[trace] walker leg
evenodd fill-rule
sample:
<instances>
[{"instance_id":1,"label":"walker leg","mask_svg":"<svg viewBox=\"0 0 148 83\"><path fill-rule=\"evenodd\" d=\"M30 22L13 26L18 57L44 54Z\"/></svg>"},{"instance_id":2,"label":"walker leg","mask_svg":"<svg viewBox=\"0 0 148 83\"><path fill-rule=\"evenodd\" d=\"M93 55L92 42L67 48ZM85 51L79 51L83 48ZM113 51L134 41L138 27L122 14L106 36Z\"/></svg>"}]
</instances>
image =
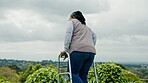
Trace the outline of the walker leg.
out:
<instances>
[{"instance_id":1,"label":"walker leg","mask_svg":"<svg viewBox=\"0 0 148 83\"><path fill-rule=\"evenodd\" d=\"M96 83L98 83L98 78L96 68L95 64L96 65L94 61L93 65L94 63L93 67L94 65L94 73L96 81Z\"/></svg>"},{"instance_id":2,"label":"walker leg","mask_svg":"<svg viewBox=\"0 0 148 83\"><path fill-rule=\"evenodd\" d=\"M58 65L57 63L58 69L58 83L60 83L60 75L67 75L65 74L69 75L70 81L70 83L72 83L72 78L71 65L70 56L67 52L69 62L68 60L68 62L69 72L67 72L61 73L60 67L61 69L60 62L60 58L65 58L60 56L62 55L60 55L58 57Z\"/></svg>"}]
</instances>

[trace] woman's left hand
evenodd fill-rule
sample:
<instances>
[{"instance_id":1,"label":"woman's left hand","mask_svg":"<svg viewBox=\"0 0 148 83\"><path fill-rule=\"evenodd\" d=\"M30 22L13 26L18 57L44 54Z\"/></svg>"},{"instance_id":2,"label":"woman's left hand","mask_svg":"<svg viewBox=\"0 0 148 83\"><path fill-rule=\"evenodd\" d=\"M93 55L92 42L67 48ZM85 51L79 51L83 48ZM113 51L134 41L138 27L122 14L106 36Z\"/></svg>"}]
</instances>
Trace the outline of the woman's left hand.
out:
<instances>
[{"instance_id":1,"label":"woman's left hand","mask_svg":"<svg viewBox=\"0 0 148 83\"><path fill-rule=\"evenodd\" d=\"M67 53L64 51L60 53L61 57L64 57L64 61L68 56Z\"/></svg>"}]
</instances>

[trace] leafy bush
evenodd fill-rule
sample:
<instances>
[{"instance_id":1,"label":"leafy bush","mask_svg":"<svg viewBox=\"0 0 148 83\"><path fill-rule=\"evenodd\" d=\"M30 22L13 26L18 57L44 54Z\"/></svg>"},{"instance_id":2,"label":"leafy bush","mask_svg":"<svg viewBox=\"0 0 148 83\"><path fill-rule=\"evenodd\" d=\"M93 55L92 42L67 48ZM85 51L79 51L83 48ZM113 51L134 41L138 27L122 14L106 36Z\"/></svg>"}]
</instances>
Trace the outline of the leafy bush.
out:
<instances>
[{"instance_id":1,"label":"leafy bush","mask_svg":"<svg viewBox=\"0 0 148 83\"><path fill-rule=\"evenodd\" d=\"M5 77L0 75L0 83L7 81L9 80Z\"/></svg>"},{"instance_id":2,"label":"leafy bush","mask_svg":"<svg viewBox=\"0 0 148 83\"><path fill-rule=\"evenodd\" d=\"M15 72L17 71L11 69L7 67L0 67L0 81L1 83L7 81L11 81L17 83L18 83L18 79L19 75Z\"/></svg>"},{"instance_id":3,"label":"leafy bush","mask_svg":"<svg viewBox=\"0 0 148 83\"><path fill-rule=\"evenodd\" d=\"M127 82L126 78L123 73L122 70L122 68L121 67L116 65L117 64L111 63L106 63L108 64L104 64L98 65L97 69L99 80L101 83L117 83L115 82L122 83Z\"/></svg>"},{"instance_id":4,"label":"leafy bush","mask_svg":"<svg viewBox=\"0 0 148 83\"><path fill-rule=\"evenodd\" d=\"M114 63L105 63L107 64L103 64L97 65L97 72L99 83L143 83L137 75L129 71L125 70L119 66ZM88 75L89 83L95 83L95 80L94 73L89 73ZM93 69L94 68L89 69L92 71Z\"/></svg>"},{"instance_id":5,"label":"leafy bush","mask_svg":"<svg viewBox=\"0 0 148 83\"><path fill-rule=\"evenodd\" d=\"M87 75L88 81L90 83L96 83L94 73L88 73L88 77ZM90 71L94 71L94 70L91 66Z\"/></svg>"},{"instance_id":6,"label":"leafy bush","mask_svg":"<svg viewBox=\"0 0 148 83\"><path fill-rule=\"evenodd\" d=\"M28 76L26 82L24 83L57 83L58 81L58 73L57 69L51 66L44 68L42 68L36 71L32 74ZM65 83L63 82L63 78L61 78L62 81L59 83Z\"/></svg>"},{"instance_id":7,"label":"leafy bush","mask_svg":"<svg viewBox=\"0 0 148 83\"><path fill-rule=\"evenodd\" d=\"M140 78L137 76L135 76L137 75L129 71L125 70L123 70L124 75L125 75L127 80L129 81L127 82L136 83L142 83L144 82L140 81Z\"/></svg>"},{"instance_id":8,"label":"leafy bush","mask_svg":"<svg viewBox=\"0 0 148 83\"><path fill-rule=\"evenodd\" d=\"M96 67L97 71L97 72L99 83L127 83L126 77L125 76L122 71L123 69L119 66L115 65L117 64L111 63L105 63L107 64L103 64L97 65L97 69ZM88 78L89 76L89 82L91 83L95 83L95 78L93 74L94 73L89 73Z\"/></svg>"},{"instance_id":9,"label":"leafy bush","mask_svg":"<svg viewBox=\"0 0 148 83\"><path fill-rule=\"evenodd\" d=\"M29 75L36 71L37 70L41 68L42 68L41 64L36 64L35 67L33 65L29 65L27 70L24 72L20 72L20 76L19 79L20 83L24 83Z\"/></svg>"},{"instance_id":10,"label":"leafy bush","mask_svg":"<svg viewBox=\"0 0 148 83\"><path fill-rule=\"evenodd\" d=\"M19 79L20 83L24 83L25 82L27 77L35 71L33 65L29 65L28 69L24 72L20 72L20 76Z\"/></svg>"}]
</instances>

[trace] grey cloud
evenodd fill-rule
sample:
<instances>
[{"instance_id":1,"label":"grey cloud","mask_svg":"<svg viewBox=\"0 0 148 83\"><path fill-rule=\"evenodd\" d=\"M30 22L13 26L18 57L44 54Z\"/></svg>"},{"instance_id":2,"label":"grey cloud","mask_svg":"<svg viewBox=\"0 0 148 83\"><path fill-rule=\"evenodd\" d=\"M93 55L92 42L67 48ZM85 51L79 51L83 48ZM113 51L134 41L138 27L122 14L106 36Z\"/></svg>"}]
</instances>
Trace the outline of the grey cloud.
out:
<instances>
[{"instance_id":1,"label":"grey cloud","mask_svg":"<svg viewBox=\"0 0 148 83\"><path fill-rule=\"evenodd\" d=\"M147 9L148 5L145 4L148 4L148 1L145 0L141 1L137 1L135 2L134 0L126 1L121 0L117 1L115 0L111 0L110 3L111 3L110 5L111 7L109 11L101 13L95 16L93 19L96 20L96 23L93 24L96 26L94 26L98 33L102 34L102 36L110 36L110 37L126 35L148 35L148 17L148 13Z\"/></svg>"},{"instance_id":2,"label":"grey cloud","mask_svg":"<svg viewBox=\"0 0 148 83\"><path fill-rule=\"evenodd\" d=\"M65 28L65 24L70 14L71 13L76 10L82 10L83 13L86 14L100 13L100 12L109 10L109 4L108 0L100 1L102 0L90 0L92 1L86 0L73 0L75 1L63 0L56 1L50 0L9 0L0 0L0 11L1 9L0 16L0 22L2 22L4 20L9 20L6 15L8 14L12 15L11 14L9 11L24 11L17 15L21 16L21 14L27 14L29 13L27 12L30 11L31 11L35 14L39 14L43 19L40 21L44 21L45 20L50 23L54 23L55 26L52 27L53 28L52 31L48 28L52 28L51 27L45 26L43 25L45 24L37 24L37 25L32 21L29 23L24 25L24 23L23 22L13 23L13 21L15 21L15 16L17 19L17 16L15 14L13 20L9 23L0 23L0 40L3 41L26 41L41 40L45 41L58 40L63 40L64 36ZM26 28L30 27L31 25L35 27L35 28L30 34L27 30L23 30ZM29 17L35 16L31 14L31 16L25 17L23 17L23 15L21 19L32 19ZM16 24L23 26L24 29L21 29L18 25L17 27ZM29 10L27 11L25 11L23 10Z\"/></svg>"},{"instance_id":3,"label":"grey cloud","mask_svg":"<svg viewBox=\"0 0 148 83\"><path fill-rule=\"evenodd\" d=\"M39 60L42 58L46 59L49 57L56 60L56 56L62 48L66 28L65 25L68 18L71 13L76 10L81 10L86 17L88 26L91 25L90 28L92 28L94 32L96 32L98 37L98 41L96 47L97 53L96 59L100 60L108 61L112 60L113 61L131 61L127 58L134 57L132 61L147 61L148 31L148 13L147 9L148 5L147 6L148 0L137 1L133 0L128 1L122 0L72 0L74 1L66 0L61 0L57 1L53 0L0 0L0 50L1 58L7 58L20 59ZM37 41L43 42L39 44ZM26 46L26 42L30 42ZM121 60L122 57L126 60ZM37 57L39 58L34 58L34 56Z\"/></svg>"},{"instance_id":4,"label":"grey cloud","mask_svg":"<svg viewBox=\"0 0 148 83\"><path fill-rule=\"evenodd\" d=\"M92 1L86 0L76 0L72 1L68 0L61 0L57 1L49 0L18 0L20 1L16 0L4 0L6 1L1 0L0 3L1 9L18 9L22 8L26 9L26 8L35 10L44 12L44 13L46 12L54 14L62 15L66 15L71 12L75 10L81 10L85 13L97 13L103 11L105 11L109 9L109 0L90 0Z\"/></svg>"},{"instance_id":5,"label":"grey cloud","mask_svg":"<svg viewBox=\"0 0 148 83\"><path fill-rule=\"evenodd\" d=\"M118 21L114 21L116 22L109 22L113 24L111 25L106 25L108 26L105 25L102 29L98 30L98 33L102 34L102 36L108 37L108 36L112 37L116 37L124 35L148 35L147 31L148 33L148 30L147 25L148 27L148 25L145 24L148 22L144 21L141 21L144 23L136 23L130 24L124 21L120 22Z\"/></svg>"},{"instance_id":6,"label":"grey cloud","mask_svg":"<svg viewBox=\"0 0 148 83\"><path fill-rule=\"evenodd\" d=\"M132 11L132 13L128 10L126 12L126 10L119 12L117 12L123 9L118 8L117 11L113 11L113 13L111 8L110 10L110 6L112 6L112 4L110 4L109 0L90 0L92 1L86 0L76 0L72 1L66 0L55 1L49 0L13 0L9 1L7 0L3 1L1 0L0 3L0 8L6 11L7 10L21 10L25 9L41 15L44 19L44 20L48 20L49 24L51 22L55 23L56 26L52 27L55 29L51 34L51 32L48 28L48 27L41 24L40 26L35 26L33 27L38 27L35 31L30 34L25 31L21 30L16 36L18 36L18 34L22 34L21 36L22 40L26 40L25 38L27 38L27 40L31 40L35 39L44 40L53 40L57 39L62 40L64 32L65 23L68 18L69 14L73 11L79 9L79 10L83 10L84 14L95 14L99 15L97 17L93 17L93 19L87 21L90 22L91 20L96 22L95 26L94 27L96 33L99 34L98 38L111 37L109 38L119 37L125 35L148 35L147 33L148 29L147 26L148 17L146 17L148 12L146 12L143 8L142 4L139 5L139 10L137 6L137 11ZM12 31L14 31L10 29L9 30L10 33L6 33L4 34L9 34L11 33L11 36L7 37L14 37L13 35L17 34L16 33L12 35ZM7 24L10 25L12 27L16 27L14 30L17 29L16 31L19 30L18 26ZM139 12L135 15L130 15L133 13L135 13L138 11L144 12L142 13ZM0 13L5 15L6 13L2 12L4 13ZM131 8L129 4L128 6L130 8ZM50 35L51 37L46 36L49 35ZM106 11L107 12L102 12L104 11ZM6 25L5 25L6 27L8 26ZM102 13L100 14L101 11Z\"/></svg>"},{"instance_id":7,"label":"grey cloud","mask_svg":"<svg viewBox=\"0 0 148 83\"><path fill-rule=\"evenodd\" d=\"M41 40L42 41L58 41L64 39L63 35L64 33L65 32L61 29L57 30L59 29L55 30L51 31L52 30L48 28L50 27L41 26L39 27L35 26L35 29L31 30L32 31L21 29L23 28L18 28L16 25L12 24L8 24L6 25L0 25L0 41L15 42L31 41ZM58 27L53 27L56 28Z\"/></svg>"},{"instance_id":8,"label":"grey cloud","mask_svg":"<svg viewBox=\"0 0 148 83\"><path fill-rule=\"evenodd\" d=\"M72 0L74 1L66 0L61 0L57 1L51 0L18 0L20 1L16 0L8 0L2 1L4 0L0 0L0 8L1 12L0 13L1 13L0 18L4 18L3 12L7 10L16 10L25 9L29 10L34 11L37 13L40 13L44 18L49 20L51 22L59 22L59 23L63 21L62 19L68 19L69 15L74 11L79 10L83 12L84 14L88 14L99 13L104 11L108 11L110 9L109 0Z\"/></svg>"}]
</instances>

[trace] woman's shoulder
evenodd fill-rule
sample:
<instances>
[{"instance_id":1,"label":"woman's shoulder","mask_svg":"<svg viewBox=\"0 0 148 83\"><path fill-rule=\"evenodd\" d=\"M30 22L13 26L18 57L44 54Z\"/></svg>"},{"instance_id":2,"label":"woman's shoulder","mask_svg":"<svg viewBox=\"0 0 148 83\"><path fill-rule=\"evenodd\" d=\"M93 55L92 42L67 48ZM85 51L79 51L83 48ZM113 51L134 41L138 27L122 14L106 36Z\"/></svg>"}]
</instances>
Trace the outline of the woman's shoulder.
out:
<instances>
[{"instance_id":1,"label":"woman's shoulder","mask_svg":"<svg viewBox=\"0 0 148 83\"><path fill-rule=\"evenodd\" d=\"M75 25L80 25L81 23L79 20L75 19L71 19L68 21L73 21L71 22Z\"/></svg>"},{"instance_id":2,"label":"woman's shoulder","mask_svg":"<svg viewBox=\"0 0 148 83\"><path fill-rule=\"evenodd\" d=\"M79 22L79 20L75 19L70 19L67 21Z\"/></svg>"}]
</instances>

